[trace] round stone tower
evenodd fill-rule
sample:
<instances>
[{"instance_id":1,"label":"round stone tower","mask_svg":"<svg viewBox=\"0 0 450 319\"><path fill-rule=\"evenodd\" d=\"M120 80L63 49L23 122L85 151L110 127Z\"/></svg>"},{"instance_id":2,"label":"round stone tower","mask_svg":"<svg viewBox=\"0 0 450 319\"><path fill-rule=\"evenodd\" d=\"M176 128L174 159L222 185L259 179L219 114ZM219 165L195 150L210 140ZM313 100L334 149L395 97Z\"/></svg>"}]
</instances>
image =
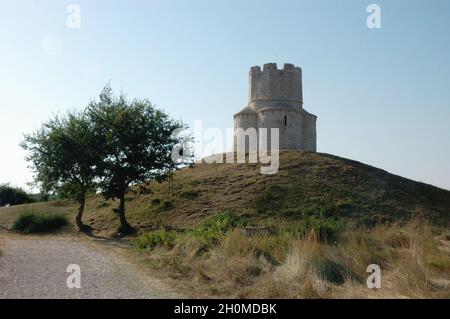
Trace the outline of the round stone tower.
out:
<instances>
[{"instance_id":1,"label":"round stone tower","mask_svg":"<svg viewBox=\"0 0 450 319\"><path fill-rule=\"evenodd\" d=\"M302 73L301 68L296 67L292 64L285 64L283 70L278 70L276 63L269 63L264 65L262 72L259 66L252 67L249 73L249 106L256 112L268 107L273 108L296 109L300 111L302 107Z\"/></svg>"},{"instance_id":2,"label":"round stone tower","mask_svg":"<svg viewBox=\"0 0 450 319\"><path fill-rule=\"evenodd\" d=\"M316 116L307 112L303 108L302 75L302 69L291 64L284 64L283 69L279 70L276 63L268 63L263 66L263 70L258 66L252 67L249 72L249 101L247 107L240 112L234 115L234 121L235 131L240 128L246 131L250 128L254 128L258 133L260 128L267 128L269 133L268 142L270 148L270 128L279 128L279 149L302 149L312 151L316 151ZM235 150L239 136L235 135Z\"/></svg>"}]
</instances>

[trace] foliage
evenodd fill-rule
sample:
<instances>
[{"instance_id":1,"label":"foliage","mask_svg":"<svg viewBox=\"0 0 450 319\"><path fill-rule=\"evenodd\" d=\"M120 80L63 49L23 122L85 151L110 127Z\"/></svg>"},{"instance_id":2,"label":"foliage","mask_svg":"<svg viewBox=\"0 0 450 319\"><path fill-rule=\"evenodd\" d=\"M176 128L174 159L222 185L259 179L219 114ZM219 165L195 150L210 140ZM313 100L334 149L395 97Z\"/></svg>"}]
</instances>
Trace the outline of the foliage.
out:
<instances>
[{"instance_id":1,"label":"foliage","mask_svg":"<svg viewBox=\"0 0 450 319\"><path fill-rule=\"evenodd\" d=\"M27 234L36 233L48 233L56 231L68 224L67 218L63 215L59 214L48 214L42 213L28 212L22 214L14 223L12 228L13 230Z\"/></svg>"},{"instance_id":2,"label":"foliage","mask_svg":"<svg viewBox=\"0 0 450 319\"><path fill-rule=\"evenodd\" d=\"M81 220L84 209L87 191L95 187L94 181L98 173L96 165L99 161L98 142L95 138L92 124L85 113L69 113L63 116L57 116L44 123L41 128L31 134L26 135L21 145L28 153L26 159L31 162L35 173L35 179L45 193L52 191L60 193L61 197L69 197L78 200L80 205L76 221L80 230L85 228Z\"/></svg>"},{"instance_id":3,"label":"foliage","mask_svg":"<svg viewBox=\"0 0 450 319\"><path fill-rule=\"evenodd\" d=\"M176 241L184 241L187 239L192 238L196 240L201 244L203 249L207 249L218 243L228 231L238 226L244 226L248 223L247 219L238 216L234 213L230 212L224 212L206 219L201 225L187 230L184 234L177 236L176 232L163 229L155 231L143 233L134 240L134 244L138 249L147 250L151 250L158 246L173 247Z\"/></svg>"},{"instance_id":4,"label":"foliage","mask_svg":"<svg viewBox=\"0 0 450 319\"><path fill-rule=\"evenodd\" d=\"M179 142L178 138L174 135L174 131L183 127L182 123L171 119L164 111L155 108L147 99L129 101L125 95L114 96L111 87L107 84L100 95L100 100L89 104L87 111L90 121L94 125L95 139L101 147L98 151L101 157L98 166L102 173L99 183L102 192L106 199L114 198L119 199L119 207L117 211L120 220L122 232L127 232L132 229L125 217L125 195L130 185L148 182L153 179L160 180L165 178L179 164L172 159L172 150Z\"/></svg>"},{"instance_id":5,"label":"foliage","mask_svg":"<svg viewBox=\"0 0 450 319\"><path fill-rule=\"evenodd\" d=\"M201 254L205 247L200 247L198 242L189 239L180 244L169 245L169 249L159 249L155 251L147 251L145 257L155 270L183 281L199 295L214 297L249 298L449 298L448 285L445 284L450 275L450 256L446 253L447 239L445 228L432 230L426 221L414 220L405 225L380 225L373 229L347 227L339 237L337 245L329 245L320 241L312 234L301 238L281 229L275 234L260 233L256 235L249 236L239 230L225 231L233 228L227 216L221 214L210 218L199 227L220 229L219 243L208 248L208 254ZM388 284L377 290L367 289L367 267L370 263L381 266L384 278L388 278ZM395 234L402 233L400 242ZM188 239L181 235L175 240ZM331 218L316 216L323 219Z\"/></svg>"},{"instance_id":6,"label":"foliage","mask_svg":"<svg viewBox=\"0 0 450 319\"><path fill-rule=\"evenodd\" d=\"M222 237L230 230L238 226L246 226L248 223L247 219L241 218L232 212L223 212L206 219L203 223L196 227L188 230L188 235L196 239L202 244L204 248L209 248L215 244L217 244Z\"/></svg>"},{"instance_id":7,"label":"foliage","mask_svg":"<svg viewBox=\"0 0 450 319\"><path fill-rule=\"evenodd\" d=\"M25 191L21 188L11 186L8 184L0 184L0 206L3 206L7 204L12 205L16 205L30 203L34 202L34 201L31 195L30 195Z\"/></svg>"},{"instance_id":8,"label":"foliage","mask_svg":"<svg viewBox=\"0 0 450 319\"><path fill-rule=\"evenodd\" d=\"M337 241L339 236L342 232L344 230L344 226L343 222L331 217L326 217L322 212L317 215L303 215L301 219L295 223L292 227L288 228L288 231L292 234L301 238L303 238L313 232L319 241L327 243L333 243Z\"/></svg>"},{"instance_id":9,"label":"foliage","mask_svg":"<svg viewBox=\"0 0 450 319\"><path fill-rule=\"evenodd\" d=\"M61 185L58 190L57 198L62 200L69 199L67 200L73 199L77 199L80 197L79 192L80 190L79 185L75 184L68 183ZM86 196L87 197L96 193L95 185L95 180L93 180L90 187L86 189L85 197Z\"/></svg>"},{"instance_id":10,"label":"foliage","mask_svg":"<svg viewBox=\"0 0 450 319\"><path fill-rule=\"evenodd\" d=\"M27 159L32 163L35 174L35 178L45 193L56 192L63 198L76 198L80 204L76 221L80 230L86 228L81 221L88 192L94 192L98 186L106 199L119 199L119 207L115 210L119 215L122 233L132 230L125 217L125 197L130 185L144 184L153 179L162 180L183 163L171 157L174 147L180 152L185 151L178 147L181 143L175 132L183 127L182 123L171 119L165 112L156 109L147 99L128 101L125 95L114 96L110 85L106 85L100 95L100 100L91 102L82 113L68 113L63 116L57 116L42 125L40 129L26 136L21 146L28 151Z\"/></svg>"},{"instance_id":11,"label":"foliage","mask_svg":"<svg viewBox=\"0 0 450 319\"><path fill-rule=\"evenodd\" d=\"M133 241L135 247L141 250L151 250L158 246L163 246L169 248L173 247L177 236L176 232L172 231L168 231L163 229L144 233L136 237Z\"/></svg>"}]
</instances>

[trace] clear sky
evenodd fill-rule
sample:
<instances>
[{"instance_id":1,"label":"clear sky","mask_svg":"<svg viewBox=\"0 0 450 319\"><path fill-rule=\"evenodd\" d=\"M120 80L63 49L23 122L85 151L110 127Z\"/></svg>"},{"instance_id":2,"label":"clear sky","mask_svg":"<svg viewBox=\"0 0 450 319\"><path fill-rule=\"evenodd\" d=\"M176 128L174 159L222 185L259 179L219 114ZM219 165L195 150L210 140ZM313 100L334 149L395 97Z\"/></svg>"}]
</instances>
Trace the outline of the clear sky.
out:
<instances>
[{"instance_id":1,"label":"clear sky","mask_svg":"<svg viewBox=\"0 0 450 319\"><path fill-rule=\"evenodd\" d=\"M146 97L173 116L191 124L195 120L202 120L204 127L216 127L224 130L233 126L232 116L247 104L248 71L251 66L275 61L280 67L285 61L303 67L304 108L318 116L318 151L349 158L382 168L392 173L450 189L450 0L398 0L294 1L232 0L149 1L128 0L42 1L1 1L0 9L0 181L24 187L32 178L19 145L23 133L32 131L51 115L70 109L81 108L97 95L108 80L118 93L122 88L131 97ZM72 2L81 7L81 29L71 29L66 26L67 6ZM381 29L368 29L366 7L373 2L381 7Z\"/></svg>"}]
</instances>

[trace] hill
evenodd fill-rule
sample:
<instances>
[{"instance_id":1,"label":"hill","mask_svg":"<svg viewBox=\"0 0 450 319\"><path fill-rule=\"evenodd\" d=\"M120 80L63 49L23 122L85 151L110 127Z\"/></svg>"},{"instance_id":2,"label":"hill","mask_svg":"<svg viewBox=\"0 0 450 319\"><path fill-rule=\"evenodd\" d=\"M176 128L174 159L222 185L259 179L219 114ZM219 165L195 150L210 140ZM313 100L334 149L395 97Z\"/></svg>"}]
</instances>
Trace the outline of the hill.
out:
<instances>
[{"instance_id":1,"label":"hill","mask_svg":"<svg viewBox=\"0 0 450 319\"><path fill-rule=\"evenodd\" d=\"M450 235L449 231L450 192L439 188L410 180L358 162L326 154L297 151L285 151L280 154L280 171L274 175L261 175L259 164L199 164L192 168L185 168L175 173L171 181L149 183L153 192L146 194L131 191L126 199L128 221L141 233L132 239L137 258L156 275L185 291L189 295L200 297L211 296L257 298L448 298L450 294ZM93 227L94 234L108 237L117 233L118 221L112 211L118 203L103 200L100 195L94 195L88 201L84 221ZM68 200L0 208L0 226L9 228L21 213L30 211L66 214L72 218L76 211L76 203ZM372 264L380 265L383 273L382 289L366 289L367 266Z\"/></svg>"},{"instance_id":2,"label":"hill","mask_svg":"<svg viewBox=\"0 0 450 319\"><path fill-rule=\"evenodd\" d=\"M407 179L359 162L327 154L302 151L281 151L280 156L280 164L279 173L272 175L261 175L259 164L198 164L193 168L185 168L175 173L171 181L150 183L152 193L146 194L131 191L127 197L127 215L131 224L142 230L154 229L163 226L178 228L190 227L199 223L205 218L222 211L232 211L240 215L248 215L258 223L265 224L277 219L320 213L349 220L359 225L363 224L370 226L388 221L398 221L409 220L413 214L421 214L433 222L448 225L450 218L450 191ZM88 201L85 218L93 227L103 231L113 230L116 226L116 218L110 211L118 205L111 201L104 201L100 195L95 195ZM75 212L76 204L71 202L48 202L0 209L0 223L5 226L10 225L17 214L25 209L56 211Z\"/></svg>"}]
</instances>

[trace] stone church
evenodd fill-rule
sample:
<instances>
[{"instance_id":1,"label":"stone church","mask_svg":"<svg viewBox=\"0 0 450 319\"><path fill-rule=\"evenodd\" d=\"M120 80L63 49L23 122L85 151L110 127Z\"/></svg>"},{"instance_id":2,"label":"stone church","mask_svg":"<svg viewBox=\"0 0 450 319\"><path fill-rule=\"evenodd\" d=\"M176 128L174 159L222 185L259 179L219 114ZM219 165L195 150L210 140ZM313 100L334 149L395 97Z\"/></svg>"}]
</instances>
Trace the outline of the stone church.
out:
<instances>
[{"instance_id":1,"label":"stone church","mask_svg":"<svg viewBox=\"0 0 450 319\"><path fill-rule=\"evenodd\" d=\"M306 111L303 107L302 78L302 69L291 64L284 64L283 69L279 70L275 62L264 64L262 71L259 65L252 67L249 72L249 101L247 106L238 113L234 115L234 125L235 131L240 128L246 130L253 127L259 135L260 128L267 128L269 132L271 128L279 128L279 149L298 149L316 152L316 124L317 116ZM235 133L234 146L236 151L237 137Z\"/></svg>"}]
</instances>

